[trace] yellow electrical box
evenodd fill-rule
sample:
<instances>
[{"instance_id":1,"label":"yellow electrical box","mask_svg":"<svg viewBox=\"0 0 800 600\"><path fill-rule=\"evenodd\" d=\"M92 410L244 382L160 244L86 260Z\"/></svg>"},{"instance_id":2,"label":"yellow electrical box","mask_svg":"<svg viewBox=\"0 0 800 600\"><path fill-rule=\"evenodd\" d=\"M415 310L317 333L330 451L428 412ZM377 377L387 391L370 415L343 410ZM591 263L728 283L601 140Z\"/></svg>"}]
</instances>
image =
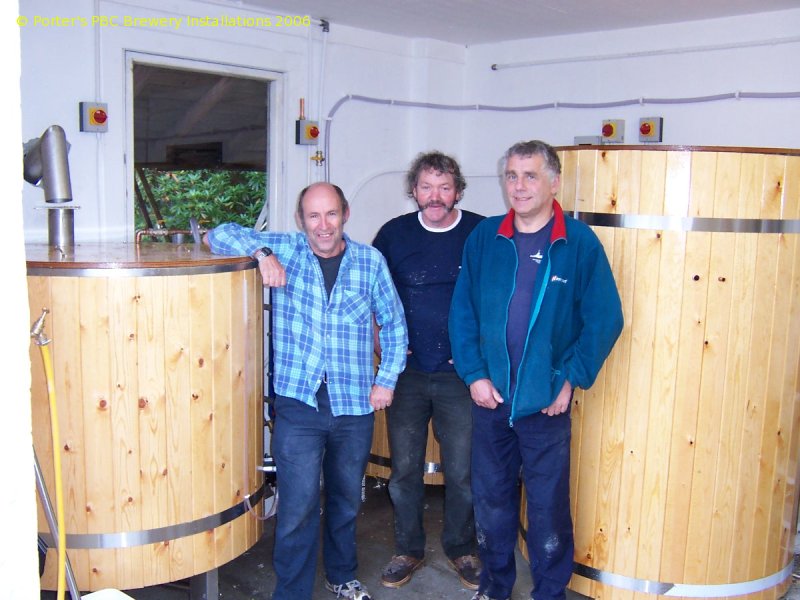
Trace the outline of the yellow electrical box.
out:
<instances>
[{"instance_id":1,"label":"yellow electrical box","mask_svg":"<svg viewBox=\"0 0 800 600\"><path fill-rule=\"evenodd\" d=\"M108 132L108 106L106 103L92 102L79 102L79 117L80 131L85 132Z\"/></svg>"},{"instance_id":2,"label":"yellow electrical box","mask_svg":"<svg viewBox=\"0 0 800 600\"><path fill-rule=\"evenodd\" d=\"M602 143L624 143L624 120L618 119L609 119L603 121L602 126L601 133Z\"/></svg>"},{"instance_id":3,"label":"yellow electrical box","mask_svg":"<svg viewBox=\"0 0 800 600\"><path fill-rule=\"evenodd\" d=\"M646 117L639 120L639 141L645 143L662 142L663 122L663 117Z\"/></svg>"},{"instance_id":4,"label":"yellow electrical box","mask_svg":"<svg viewBox=\"0 0 800 600\"><path fill-rule=\"evenodd\" d=\"M301 119L296 121L296 144L305 145L317 145L320 133L319 124L315 121Z\"/></svg>"}]
</instances>

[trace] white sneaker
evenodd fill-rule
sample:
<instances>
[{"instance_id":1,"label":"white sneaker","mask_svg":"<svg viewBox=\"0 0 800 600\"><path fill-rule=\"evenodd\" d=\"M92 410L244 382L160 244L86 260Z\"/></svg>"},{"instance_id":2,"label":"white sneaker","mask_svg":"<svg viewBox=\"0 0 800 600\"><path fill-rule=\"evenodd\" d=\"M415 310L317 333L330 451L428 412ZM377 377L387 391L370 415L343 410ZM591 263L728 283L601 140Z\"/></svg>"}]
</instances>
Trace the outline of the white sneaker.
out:
<instances>
[{"instance_id":1,"label":"white sneaker","mask_svg":"<svg viewBox=\"0 0 800 600\"><path fill-rule=\"evenodd\" d=\"M484 593L478 592L476 592L473 596L471 600L495 600Z\"/></svg>"},{"instance_id":2,"label":"white sneaker","mask_svg":"<svg viewBox=\"0 0 800 600\"><path fill-rule=\"evenodd\" d=\"M345 598L355 600L372 600L370 595L366 588L357 580L353 580L343 584L332 584L326 580L325 585L326 589L336 594L338 598Z\"/></svg>"}]
</instances>

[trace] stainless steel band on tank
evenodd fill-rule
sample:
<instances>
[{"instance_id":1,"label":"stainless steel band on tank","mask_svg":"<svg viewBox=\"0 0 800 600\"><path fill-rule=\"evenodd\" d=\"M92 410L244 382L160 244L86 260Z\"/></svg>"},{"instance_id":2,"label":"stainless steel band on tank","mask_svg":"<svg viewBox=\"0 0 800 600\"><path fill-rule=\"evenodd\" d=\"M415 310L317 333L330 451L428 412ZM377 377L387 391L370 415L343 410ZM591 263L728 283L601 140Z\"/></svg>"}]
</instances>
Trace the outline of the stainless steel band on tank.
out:
<instances>
[{"instance_id":1,"label":"stainless steel band on tank","mask_svg":"<svg viewBox=\"0 0 800 600\"><path fill-rule=\"evenodd\" d=\"M188 522L141 531L88 534L73 534L67 533L66 540L67 548L76 549L126 548L188 537L205 531L209 531L234 520L248 511L250 507L256 504L264 497L267 482L263 482L256 492L241 502L221 512ZM55 541L50 533L40 532L40 537L50 546L55 546Z\"/></svg>"},{"instance_id":2,"label":"stainless steel band on tank","mask_svg":"<svg viewBox=\"0 0 800 600\"><path fill-rule=\"evenodd\" d=\"M632 591L666 596L696 598L715 598L751 594L769 589L777 585L792 575L793 564L791 560L785 567L778 572L768 576L754 580L723 584L692 584L659 582L618 575L590 567L576 562L573 567L574 573L588 579L619 588Z\"/></svg>"},{"instance_id":3,"label":"stainless steel band on tank","mask_svg":"<svg viewBox=\"0 0 800 600\"><path fill-rule=\"evenodd\" d=\"M61 263L54 263L54 267L31 266L27 267L27 276L79 277L107 277L111 278L124 277L178 276L185 275L199 275L216 274L240 271L253 268L252 263L244 261L235 263L225 263L205 265L196 265L186 264L178 266L128 267L121 268L117 266L99 267L70 267Z\"/></svg>"},{"instance_id":4,"label":"stainless steel band on tank","mask_svg":"<svg viewBox=\"0 0 800 600\"><path fill-rule=\"evenodd\" d=\"M800 233L800 220L766 219L692 217L684 217L661 215L645 215L615 214L574 211L573 216L577 219L591 226L611 227L631 229L680 231L722 233L788 233L795 234Z\"/></svg>"}]
</instances>

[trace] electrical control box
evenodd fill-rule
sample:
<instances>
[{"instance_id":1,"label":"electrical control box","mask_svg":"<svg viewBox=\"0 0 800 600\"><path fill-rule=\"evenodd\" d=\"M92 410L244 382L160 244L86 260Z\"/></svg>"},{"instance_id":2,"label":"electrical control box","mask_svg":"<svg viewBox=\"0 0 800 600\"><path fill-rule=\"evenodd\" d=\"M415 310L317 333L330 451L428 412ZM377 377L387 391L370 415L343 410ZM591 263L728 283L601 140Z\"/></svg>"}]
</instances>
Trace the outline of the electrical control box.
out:
<instances>
[{"instance_id":1,"label":"electrical control box","mask_svg":"<svg viewBox=\"0 0 800 600\"><path fill-rule=\"evenodd\" d=\"M318 122L304 119L300 119L296 121L296 144L305 145L317 145L320 132Z\"/></svg>"},{"instance_id":2,"label":"electrical control box","mask_svg":"<svg viewBox=\"0 0 800 600\"><path fill-rule=\"evenodd\" d=\"M108 106L106 103L92 102L79 102L79 109L80 131L85 132L108 132Z\"/></svg>"},{"instance_id":3,"label":"electrical control box","mask_svg":"<svg viewBox=\"0 0 800 600\"><path fill-rule=\"evenodd\" d=\"M624 120L616 119L609 119L602 122L601 136L603 143L624 143Z\"/></svg>"},{"instance_id":4,"label":"electrical control box","mask_svg":"<svg viewBox=\"0 0 800 600\"><path fill-rule=\"evenodd\" d=\"M593 136L574 136L574 145L598 145L602 144L602 140L601 136Z\"/></svg>"},{"instance_id":5,"label":"electrical control box","mask_svg":"<svg viewBox=\"0 0 800 600\"><path fill-rule=\"evenodd\" d=\"M663 124L663 117L647 117L639 119L639 142L650 143L662 142Z\"/></svg>"}]
</instances>

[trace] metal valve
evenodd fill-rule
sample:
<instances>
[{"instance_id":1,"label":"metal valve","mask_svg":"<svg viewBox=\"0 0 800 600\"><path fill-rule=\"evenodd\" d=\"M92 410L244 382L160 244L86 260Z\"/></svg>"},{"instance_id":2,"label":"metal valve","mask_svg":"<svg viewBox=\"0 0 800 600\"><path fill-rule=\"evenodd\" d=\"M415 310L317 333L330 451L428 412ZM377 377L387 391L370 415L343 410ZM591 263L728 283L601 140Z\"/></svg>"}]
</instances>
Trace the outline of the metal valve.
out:
<instances>
[{"instance_id":1,"label":"metal valve","mask_svg":"<svg viewBox=\"0 0 800 600\"><path fill-rule=\"evenodd\" d=\"M321 150L317 150L310 158L310 160L312 160L316 162L317 166L321 166L321 165L325 160L323 153Z\"/></svg>"}]
</instances>

